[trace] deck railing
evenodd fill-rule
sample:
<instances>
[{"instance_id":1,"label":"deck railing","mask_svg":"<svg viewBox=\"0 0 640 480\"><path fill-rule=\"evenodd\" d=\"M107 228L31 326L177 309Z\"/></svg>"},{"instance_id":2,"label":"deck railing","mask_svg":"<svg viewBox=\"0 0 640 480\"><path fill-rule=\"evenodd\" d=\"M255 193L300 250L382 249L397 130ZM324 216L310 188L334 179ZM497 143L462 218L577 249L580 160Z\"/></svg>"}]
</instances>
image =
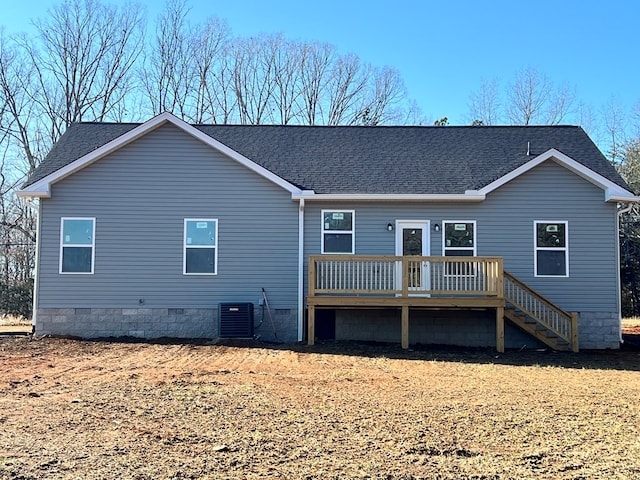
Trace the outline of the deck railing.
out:
<instances>
[{"instance_id":1,"label":"deck railing","mask_svg":"<svg viewBox=\"0 0 640 480\"><path fill-rule=\"evenodd\" d=\"M368 256L322 255L309 257L309 296L331 295L384 296L401 296L405 297L413 295L438 296L490 296L503 297L503 260L499 257L453 257L431 256Z\"/></svg>"}]
</instances>

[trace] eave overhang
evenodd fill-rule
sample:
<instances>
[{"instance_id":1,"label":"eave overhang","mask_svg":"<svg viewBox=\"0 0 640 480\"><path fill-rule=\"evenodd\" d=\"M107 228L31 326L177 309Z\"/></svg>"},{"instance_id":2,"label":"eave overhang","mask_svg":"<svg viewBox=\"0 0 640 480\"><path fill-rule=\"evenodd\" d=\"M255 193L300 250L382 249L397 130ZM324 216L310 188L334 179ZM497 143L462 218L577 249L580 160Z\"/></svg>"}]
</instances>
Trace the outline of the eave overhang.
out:
<instances>
[{"instance_id":1,"label":"eave overhang","mask_svg":"<svg viewBox=\"0 0 640 480\"><path fill-rule=\"evenodd\" d=\"M480 202L484 200L486 196L475 192L471 192L463 194L317 194L312 191L305 191L300 194L295 194L291 196L295 200L303 199L307 201L343 201L366 202L418 202L439 203Z\"/></svg>"}]
</instances>

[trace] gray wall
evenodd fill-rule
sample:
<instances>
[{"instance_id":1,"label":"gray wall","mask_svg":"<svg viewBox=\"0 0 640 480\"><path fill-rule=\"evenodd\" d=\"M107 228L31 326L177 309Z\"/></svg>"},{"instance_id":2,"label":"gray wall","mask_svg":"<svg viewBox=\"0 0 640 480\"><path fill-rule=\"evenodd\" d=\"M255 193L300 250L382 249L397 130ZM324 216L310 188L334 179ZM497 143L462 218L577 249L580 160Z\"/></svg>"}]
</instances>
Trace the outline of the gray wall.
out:
<instances>
[{"instance_id":1,"label":"gray wall","mask_svg":"<svg viewBox=\"0 0 640 480\"><path fill-rule=\"evenodd\" d=\"M279 340L295 340L297 333L297 274L298 206L286 191L172 126L164 126L53 186L51 199L42 200L41 256L38 304L40 333L96 332L94 336L143 332L142 336L217 336L217 309L220 302L254 302L258 309L263 286L267 290ZM477 255L504 256L505 268L567 310L581 312L581 343L588 347L615 346L618 312L615 205L604 203L604 191L552 162L546 162L490 194L483 203L388 203L384 205L362 202L319 203L307 202L305 213L305 256L320 253L320 210L325 209L355 209L356 254L394 255L395 251L395 232L388 232L385 225L398 219L430 220L432 225L447 220L477 220ZM95 275L59 275L60 218L64 216L96 217ZM533 220L568 221L570 278L534 278ZM218 276L183 276L183 218L218 218ZM431 255L442 254L442 234L431 231ZM273 337L268 319L257 333L267 340ZM194 313L181 318L168 313L182 308ZM185 321L199 324L192 328L184 325Z\"/></svg>"},{"instance_id":2,"label":"gray wall","mask_svg":"<svg viewBox=\"0 0 640 480\"><path fill-rule=\"evenodd\" d=\"M382 206L370 203L322 203L308 202L305 211L305 255L318 254L320 250L320 210L325 209L355 209L356 254L395 254L395 232L388 232L385 226L398 220L431 220L431 255L442 255L442 233L433 232L433 225L444 220L477 220L477 254L483 256L503 256L507 270L566 310L580 312L580 341L584 348L615 348L617 344L616 334L618 327L618 291L616 280L618 265L616 254L616 205L604 202L604 191L553 162L549 161L524 174L488 195L485 201L478 203L387 204ZM534 220L568 221L569 255L569 278L534 278Z\"/></svg>"},{"instance_id":3,"label":"gray wall","mask_svg":"<svg viewBox=\"0 0 640 480\"><path fill-rule=\"evenodd\" d=\"M42 201L41 256L38 308L50 313L50 309L89 308L142 308L157 312L167 308L209 309L214 337L219 302L254 302L258 307L262 288L266 288L270 307L281 312L286 321L279 326L278 338L294 340L296 336L298 240L298 207L288 192L207 146L173 126L164 126L54 185L51 198ZM96 217L95 264L93 275L59 275L60 218L69 216ZM183 218L218 218L218 274L214 276L183 276ZM172 334L163 327L160 332L146 335ZM264 323L265 335L272 329ZM57 333L67 327L59 326Z\"/></svg>"},{"instance_id":4,"label":"gray wall","mask_svg":"<svg viewBox=\"0 0 640 480\"><path fill-rule=\"evenodd\" d=\"M412 344L425 344L458 345L477 347L490 347L496 344L496 327L495 310L423 310L417 309L410 312L409 323L409 337ZM376 309L363 309L358 311L336 310L336 339L341 340L347 339L365 341L401 343L401 321L399 309L380 310ZM544 345L515 327L507 323L505 327L505 348L544 348Z\"/></svg>"}]
</instances>

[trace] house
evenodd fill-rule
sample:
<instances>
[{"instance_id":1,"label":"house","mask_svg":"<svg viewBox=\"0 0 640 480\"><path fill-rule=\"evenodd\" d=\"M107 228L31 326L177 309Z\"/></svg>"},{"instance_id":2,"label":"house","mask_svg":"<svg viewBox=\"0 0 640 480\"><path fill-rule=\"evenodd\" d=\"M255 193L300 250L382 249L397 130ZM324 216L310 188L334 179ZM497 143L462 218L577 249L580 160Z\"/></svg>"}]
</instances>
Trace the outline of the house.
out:
<instances>
[{"instance_id":1,"label":"house","mask_svg":"<svg viewBox=\"0 0 640 480\"><path fill-rule=\"evenodd\" d=\"M190 125L166 112L141 124L80 123L70 126L18 194L38 206L39 213L34 315L35 333L86 337L207 338L238 335L285 341L313 341L316 337L400 342L512 347L619 348L620 336L620 290L617 217L624 208L639 200L581 128L572 126L438 127L347 127Z\"/></svg>"}]
</instances>

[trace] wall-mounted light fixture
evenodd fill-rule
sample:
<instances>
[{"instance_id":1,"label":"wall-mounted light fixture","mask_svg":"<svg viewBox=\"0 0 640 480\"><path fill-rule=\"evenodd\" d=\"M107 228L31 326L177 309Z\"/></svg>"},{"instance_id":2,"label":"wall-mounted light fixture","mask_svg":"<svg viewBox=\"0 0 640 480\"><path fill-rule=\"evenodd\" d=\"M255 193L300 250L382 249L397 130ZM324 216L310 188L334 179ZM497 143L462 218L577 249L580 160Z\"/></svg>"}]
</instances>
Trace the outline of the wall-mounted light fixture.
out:
<instances>
[{"instance_id":1,"label":"wall-mounted light fixture","mask_svg":"<svg viewBox=\"0 0 640 480\"><path fill-rule=\"evenodd\" d=\"M435 232L439 232L441 227L440 226L437 222L435 225L434 223L434 230Z\"/></svg>"},{"instance_id":2,"label":"wall-mounted light fixture","mask_svg":"<svg viewBox=\"0 0 640 480\"><path fill-rule=\"evenodd\" d=\"M392 232L394 228L392 223L388 223L387 226L387 231Z\"/></svg>"}]
</instances>

